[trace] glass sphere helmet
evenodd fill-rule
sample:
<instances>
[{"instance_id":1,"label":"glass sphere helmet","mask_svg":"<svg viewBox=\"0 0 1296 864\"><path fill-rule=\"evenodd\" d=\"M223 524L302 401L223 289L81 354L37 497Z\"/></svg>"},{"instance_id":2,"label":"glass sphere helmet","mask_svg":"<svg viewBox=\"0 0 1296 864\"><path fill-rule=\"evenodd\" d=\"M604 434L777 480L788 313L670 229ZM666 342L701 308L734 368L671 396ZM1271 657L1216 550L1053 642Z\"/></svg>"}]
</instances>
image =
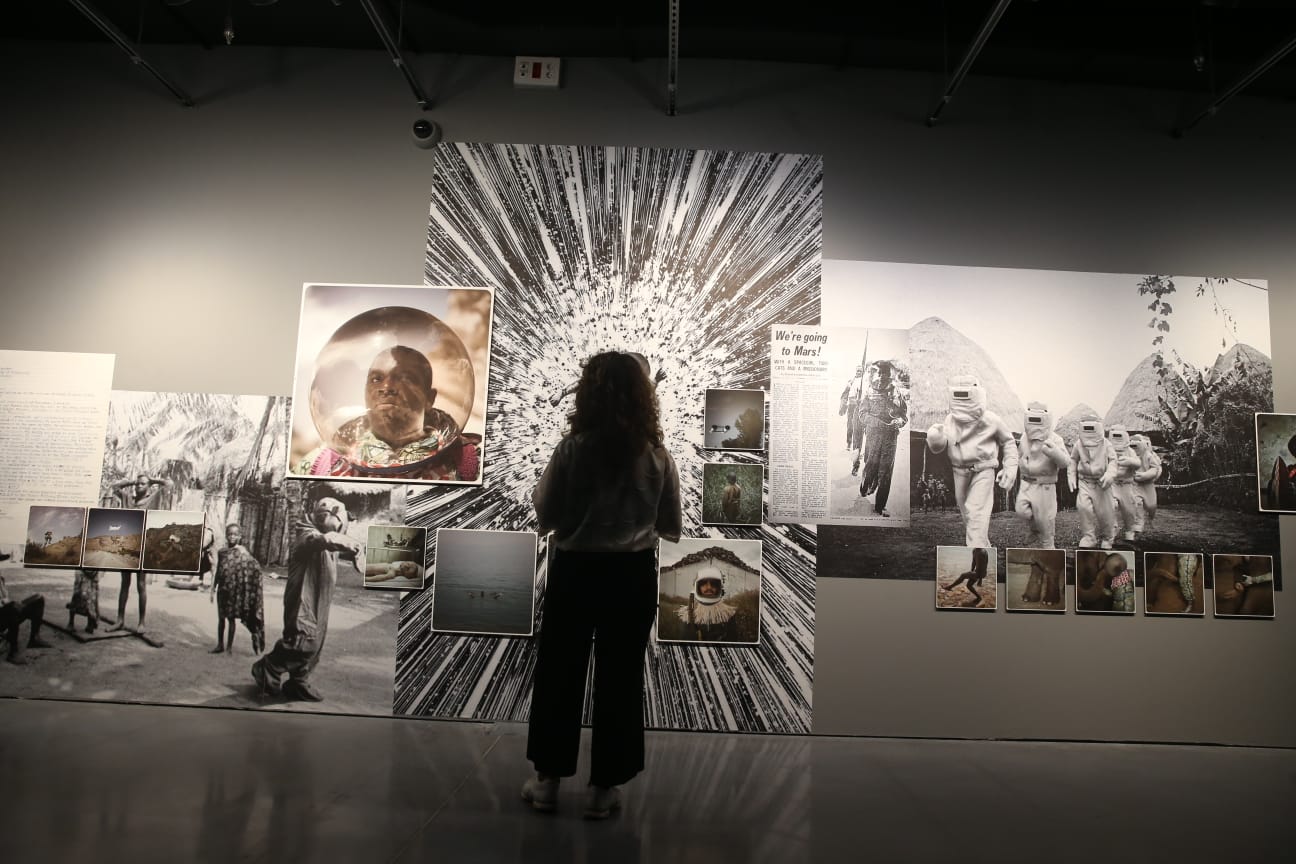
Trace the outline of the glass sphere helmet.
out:
<instances>
[{"instance_id":1,"label":"glass sphere helmet","mask_svg":"<svg viewBox=\"0 0 1296 864\"><path fill-rule=\"evenodd\" d=\"M432 403L425 406L425 425L439 425L433 419L438 413L446 415L460 431L471 414L475 390L475 377L470 356L460 337L438 317L422 310L403 306L389 306L368 310L346 321L334 332L317 357L309 395L311 417L322 442L342 454L350 456L358 423L368 416L370 408L366 403L366 388L370 369L399 362L412 370L415 377L436 391Z\"/></svg>"}]
</instances>

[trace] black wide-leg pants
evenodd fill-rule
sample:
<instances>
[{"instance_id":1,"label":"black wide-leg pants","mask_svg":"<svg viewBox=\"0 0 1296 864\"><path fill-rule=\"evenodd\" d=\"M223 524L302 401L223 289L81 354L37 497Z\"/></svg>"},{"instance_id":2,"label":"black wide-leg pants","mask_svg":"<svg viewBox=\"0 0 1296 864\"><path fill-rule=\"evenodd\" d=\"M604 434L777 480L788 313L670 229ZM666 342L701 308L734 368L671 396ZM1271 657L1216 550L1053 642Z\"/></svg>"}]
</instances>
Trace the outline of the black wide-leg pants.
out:
<instances>
[{"instance_id":1,"label":"black wide-leg pants","mask_svg":"<svg viewBox=\"0 0 1296 864\"><path fill-rule=\"evenodd\" d=\"M547 576L526 755L539 773L557 777L572 776L576 773L585 685L591 642L594 648L593 725L590 784L607 787L621 785L644 769L643 685L645 652L657 605L656 552L652 549L636 552L556 551Z\"/></svg>"}]
</instances>

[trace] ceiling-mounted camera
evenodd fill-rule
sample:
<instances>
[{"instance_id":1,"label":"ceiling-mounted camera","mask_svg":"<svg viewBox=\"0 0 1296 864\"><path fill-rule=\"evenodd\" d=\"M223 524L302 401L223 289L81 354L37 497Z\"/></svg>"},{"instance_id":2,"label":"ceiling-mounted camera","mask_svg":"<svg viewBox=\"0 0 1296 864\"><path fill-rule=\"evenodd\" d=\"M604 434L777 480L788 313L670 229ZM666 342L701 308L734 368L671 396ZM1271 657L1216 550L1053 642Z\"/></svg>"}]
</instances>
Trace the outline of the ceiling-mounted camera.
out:
<instances>
[{"instance_id":1,"label":"ceiling-mounted camera","mask_svg":"<svg viewBox=\"0 0 1296 864\"><path fill-rule=\"evenodd\" d=\"M425 118L420 118L412 124L412 136L414 144L421 149L429 149L436 145L440 139L441 131L438 124Z\"/></svg>"}]
</instances>

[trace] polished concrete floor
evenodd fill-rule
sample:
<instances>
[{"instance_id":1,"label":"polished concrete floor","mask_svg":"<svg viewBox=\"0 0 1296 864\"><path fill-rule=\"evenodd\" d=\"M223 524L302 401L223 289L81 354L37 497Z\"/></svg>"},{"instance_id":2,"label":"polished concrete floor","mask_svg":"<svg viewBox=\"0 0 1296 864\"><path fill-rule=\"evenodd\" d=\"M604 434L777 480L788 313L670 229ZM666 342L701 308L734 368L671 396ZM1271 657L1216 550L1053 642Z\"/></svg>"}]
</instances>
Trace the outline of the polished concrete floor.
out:
<instances>
[{"instance_id":1,"label":"polished concrete floor","mask_svg":"<svg viewBox=\"0 0 1296 864\"><path fill-rule=\"evenodd\" d=\"M670 733L650 734L647 772L626 787L625 809L604 824L581 821L581 783L564 783L558 814L537 815L519 800L526 729L518 726L0 699L0 860L29 862L100 861L165 862L658 862L922 861L943 862L1285 862L1296 858L1296 751L1200 747L776 737Z\"/></svg>"}]
</instances>

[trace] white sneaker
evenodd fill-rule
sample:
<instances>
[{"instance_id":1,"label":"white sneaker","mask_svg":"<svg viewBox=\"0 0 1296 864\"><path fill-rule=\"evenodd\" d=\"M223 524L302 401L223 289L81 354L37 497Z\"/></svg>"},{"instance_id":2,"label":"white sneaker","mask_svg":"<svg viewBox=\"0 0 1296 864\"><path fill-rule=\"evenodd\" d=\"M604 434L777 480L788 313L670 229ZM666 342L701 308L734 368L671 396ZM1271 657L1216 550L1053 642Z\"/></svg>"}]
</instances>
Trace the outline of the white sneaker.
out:
<instances>
[{"instance_id":1,"label":"white sneaker","mask_svg":"<svg viewBox=\"0 0 1296 864\"><path fill-rule=\"evenodd\" d=\"M524 782L521 791L521 797L530 804L535 810L543 812L552 812L556 807L560 779L544 777L538 774Z\"/></svg>"},{"instance_id":2,"label":"white sneaker","mask_svg":"<svg viewBox=\"0 0 1296 864\"><path fill-rule=\"evenodd\" d=\"M612 811L620 809L621 805L621 794L618 787L603 787L592 785L589 788L589 795L583 815L585 819L592 819L599 820L608 818Z\"/></svg>"}]
</instances>

